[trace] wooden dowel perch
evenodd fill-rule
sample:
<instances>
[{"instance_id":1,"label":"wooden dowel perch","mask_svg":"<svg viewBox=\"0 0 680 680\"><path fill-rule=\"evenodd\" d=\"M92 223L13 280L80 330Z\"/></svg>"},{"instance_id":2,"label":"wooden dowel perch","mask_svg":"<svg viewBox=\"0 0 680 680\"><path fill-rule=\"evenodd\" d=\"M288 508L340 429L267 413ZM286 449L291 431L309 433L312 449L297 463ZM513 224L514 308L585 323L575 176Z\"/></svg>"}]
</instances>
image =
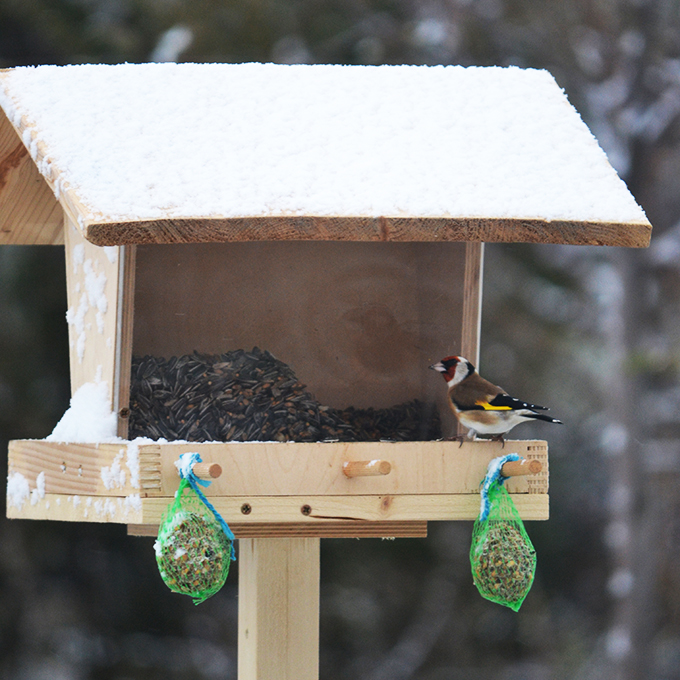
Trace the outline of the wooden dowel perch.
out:
<instances>
[{"instance_id":1,"label":"wooden dowel perch","mask_svg":"<svg viewBox=\"0 0 680 680\"><path fill-rule=\"evenodd\" d=\"M215 479L221 476L222 472L222 468L219 464L215 463L199 462L192 467L194 475L200 479Z\"/></svg>"},{"instance_id":2,"label":"wooden dowel perch","mask_svg":"<svg viewBox=\"0 0 680 680\"><path fill-rule=\"evenodd\" d=\"M501 473L503 477L521 476L540 473L542 470L542 463L538 460L521 459L517 461L509 461L505 463L501 469Z\"/></svg>"},{"instance_id":3,"label":"wooden dowel perch","mask_svg":"<svg viewBox=\"0 0 680 680\"><path fill-rule=\"evenodd\" d=\"M391 463L387 461L377 459L369 461L349 461L343 463L343 473L349 478L361 476L373 476L386 475L391 472Z\"/></svg>"}]
</instances>

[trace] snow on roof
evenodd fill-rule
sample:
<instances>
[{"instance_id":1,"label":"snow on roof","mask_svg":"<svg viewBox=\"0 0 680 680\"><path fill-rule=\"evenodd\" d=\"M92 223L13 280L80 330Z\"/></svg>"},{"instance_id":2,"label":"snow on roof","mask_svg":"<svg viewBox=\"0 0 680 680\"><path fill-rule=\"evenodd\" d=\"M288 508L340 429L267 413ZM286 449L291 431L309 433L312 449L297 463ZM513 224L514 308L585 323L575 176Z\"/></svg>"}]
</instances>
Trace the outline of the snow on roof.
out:
<instances>
[{"instance_id":1,"label":"snow on roof","mask_svg":"<svg viewBox=\"0 0 680 680\"><path fill-rule=\"evenodd\" d=\"M549 72L511 67L282 65L254 64L141 64L20 67L0 73L0 103L58 197L67 193L82 225L156 220L273 217L279 216L433 218L631 223L648 225L645 215Z\"/></svg>"}]
</instances>

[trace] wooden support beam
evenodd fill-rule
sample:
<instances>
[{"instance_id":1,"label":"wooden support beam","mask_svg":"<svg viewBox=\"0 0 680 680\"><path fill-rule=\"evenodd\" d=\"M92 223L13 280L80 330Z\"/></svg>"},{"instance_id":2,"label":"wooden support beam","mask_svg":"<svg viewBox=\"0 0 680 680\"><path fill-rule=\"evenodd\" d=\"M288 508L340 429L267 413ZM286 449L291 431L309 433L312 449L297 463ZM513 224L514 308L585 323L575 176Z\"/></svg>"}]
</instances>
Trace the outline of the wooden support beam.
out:
<instances>
[{"instance_id":1,"label":"wooden support beam","mask_svg":"<svg viewBox=\"0 0 680 680\"><path fill-rule=\"evenodd\" d=\"M72 395L85 383L106 383L111 409L119 414L117 434L122 437L127 435L131 354L135 247L98 247L85 240L77 226L66 216L64 227L66 261L71 384Z\"/></svg>"},{"instance_id":2,"label":"wooden support beam","mask_svg":"<svg viewBox=\"0 0 680 680\"><path fill-rule=\"evenodd\" d=\"M477 242L466 242L463 299L463 309L461 347L460 353L477 367L479 366L480 331L481 319L482 297L483 262L484 244Z\"/></svg>"},{"instance_id":3,"label":"wooden support beam","mask_svg":"<svg viewBox=\"0 0 680 680\"><path fill-rule=\"evenodd\" d=\"M259 538L240 540L238 553L239 585L238 680L317 680L319 669L319 616L320 542L319 538Z\"/></svg>"},{"instance_id":4,"label":"wooden support beam","mask_svg":"<svg viewBox=\"0 0 680 680\"><path fill-rule=\"evenodd\" d=\"M462 331L460 346L460 355L465 357L478 368L479 366L482 296L483 265L484 243L476 242L466 242L465 265L463 283L463 298ZM458 435L467 434L467 429L458 423L456 429Z\"/></svg>"},{"instance_id":5,"label":"wooden support beam","mask_svg":"<svg viewBox=\"0 0 680 680\"><path fill-rule=\"evenodd\" d=\"M126 439L128 435L133 332L136 261L137 245L121 246L118 252L119 264L117 298L116 302L117 324L115 366L114 410L118 413L118 437Z\"/></svg>"},{"instance_id":6,"label":"wooden support beam","mask_svg":"<svg viewBox=\"0 0 680 680\"><path fill-rule=\"evenodd\" d=\"M254 523L230 522L229 526L237 539L246 538L299 538L303 537L322 538L426 538L428 534L428 523L424 521L392 522L388 521L376 522L340 521L321 524L310 524L275 522ZM135 536L157 536L159 528L157 524L128 524L128 535Z\"/></svg>"},{"instance_id":7,"label":"wooden support beam","mask_svg":"<svg viewBox=\"0 0 680 680\"><path fill-rule=\"evenodd\" d=\"M325 525L343 521L357 524L359 537L366 523L475 520L479 513L479 494L438 494L434 495L390 495L258 497L208 497L211 502L227 523L259 524L259 535L263 525L270 523L278 525L289 523L302 525L312 535L325 536ZM7 499L7 517L15 519L36 519L158 525L172 500L170 497L141 497L136 494L125 496L85 496L45 492L43 496L33 495L18 506ZM547 494L525 493L511 495L522 520L548 520L549 498ZM348 524L344 536L349 537L353 535ZM244 505L250 509L248 514L243 513ZM384 535L392 535L386 528ZM35 489L31 481L31 493Z\"/></svg>"},{"instance_id":8,"label":"wooden support beam","mask_svg":"<svg viewBox=\"0 0 680 680\"><path fill-rule=\"evenodd\" d=\"M264 522L293 522L311 526L340 521L369 522L443 521L474 520L479 515L479 492L464 494L373 495L335 496L268 496L208 497L227 522L259 523ZM521 517L526 520L548 520L548 495L543 493L510 494ZM150 497L142 499L144 523L158 524L171 498ZM248 512L244 515L244 506L247 506Z\"/></svg>"}]
</instances>

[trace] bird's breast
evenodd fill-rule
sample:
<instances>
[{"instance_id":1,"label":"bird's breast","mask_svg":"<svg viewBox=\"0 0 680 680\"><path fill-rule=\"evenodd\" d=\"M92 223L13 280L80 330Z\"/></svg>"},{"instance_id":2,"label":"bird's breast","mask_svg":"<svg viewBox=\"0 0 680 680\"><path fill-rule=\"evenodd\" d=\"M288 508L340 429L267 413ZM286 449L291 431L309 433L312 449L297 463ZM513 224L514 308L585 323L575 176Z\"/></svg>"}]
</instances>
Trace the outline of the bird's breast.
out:
<instances>
[{"instance_id":1,"label":"bird's breast","mask_svg":"<svg viewBox=\"0 0 680 680\"><path fill-rule=\"evenodd\" d=\"M474 428L478 425L487 425L492 426L505 421L508 415L507 411L498 412L500 411L475 410L463 411L457 408L457 412L459 419L463 425L468 426L467 423L471 423L469 426Z\"/></svg>"}]
</instances>

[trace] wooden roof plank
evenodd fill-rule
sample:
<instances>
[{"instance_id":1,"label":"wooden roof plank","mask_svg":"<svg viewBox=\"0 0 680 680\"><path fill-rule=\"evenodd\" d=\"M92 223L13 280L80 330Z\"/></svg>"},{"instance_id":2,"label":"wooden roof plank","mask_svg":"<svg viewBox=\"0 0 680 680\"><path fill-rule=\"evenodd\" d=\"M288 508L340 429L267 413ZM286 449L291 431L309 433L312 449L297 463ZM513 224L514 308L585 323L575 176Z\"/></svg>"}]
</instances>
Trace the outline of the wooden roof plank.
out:
<instances>
[{"instance_id":1,"label":"wooden roof plank","mask_svg":"<svg viewBox=\"0 0 680 680\"><path fill-rule=\"evenodd\" d=\"M577 245L602 245L643 248L649 246L652 229L650 223L611 223L479 218L474 219L434 218L292 217L273 217L155 220L88 224L85 228L85 235L88 240L99 246L133 244L296 240L426 242L438 241L551 243Z\"/></svg>"}]
</instances>

